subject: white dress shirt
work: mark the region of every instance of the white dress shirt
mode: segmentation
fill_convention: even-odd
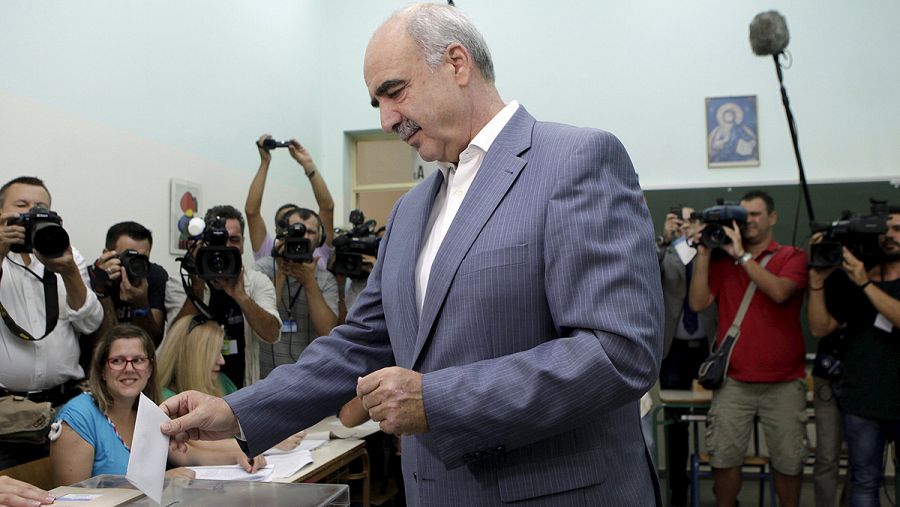
[[[90,288],[86,264],[82,255],[73,246],[72,253],[86,287],[86,298],[82,307],[76,310],[70,308],[67,303],[67,293],[61,275],[57,275],[59,318],[56,326],[50,334],[40,341],[27,341],[18,337],[0,320],[0,386],[12,391],[23,392],[52,388],[70,380],[84,378],[84,373],[79,363],[79,333],[90,333],[98,330],[103,318],[103,309],[95,294]],[[0,300],[16,323],[36,338],[44,335],[46,326],[44,288],[43,284],[44,266],[33,254],[27,269],[20,254],[10,252],[2,262],[2,277],[0,281]]]
[[[492,118],[472,140],[465,150],[460,154],[458,166],[451,164],[439,162],[438,166],[444,177],[443,183],[434,201],[426,230],[426,237],[419,255],[416,268],[417,300],[417,308],[421,315],[432,265],[444,238],[454,219],[483,161],[485,155],[496,138],[509,121],[520,105],[517,101],[511,101]]]

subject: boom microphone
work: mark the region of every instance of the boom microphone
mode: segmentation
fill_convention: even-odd
[[[776,11],[773,10],[757,14],[754,18],[749,27],[749,38],[753,52],[758,56],[775,55],[781,54],[788,44],[790,39],[785,18]]]

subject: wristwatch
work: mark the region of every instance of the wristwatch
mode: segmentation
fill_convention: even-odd
[[[146,317],[150,314],[150,310],[149,306],[144,308],[133,308],[132,311],[132,316],[136,318],[139,318]]]
[[[753,258],[752,254],[748,251],[746,252],[736,259],[735,264],[739,265],[743,265],[744,264]]]

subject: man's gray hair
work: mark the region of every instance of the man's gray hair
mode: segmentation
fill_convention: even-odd
[[[456,7],[445,5],[424,3],[411,6],[397,13],[405,19],[407,32],[421,49],[426,64],[434,70],[442,63],[445,50],[453,43],[459,43],[468,50],[484,78],[492,84],[495,78],[491,55],[482,35],[470,20]]]

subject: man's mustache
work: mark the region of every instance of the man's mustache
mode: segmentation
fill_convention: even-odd
[[[407,119],[395,126],[394,130],[400,137],[404,142],[416,132],[421,127],[414,121]]]

